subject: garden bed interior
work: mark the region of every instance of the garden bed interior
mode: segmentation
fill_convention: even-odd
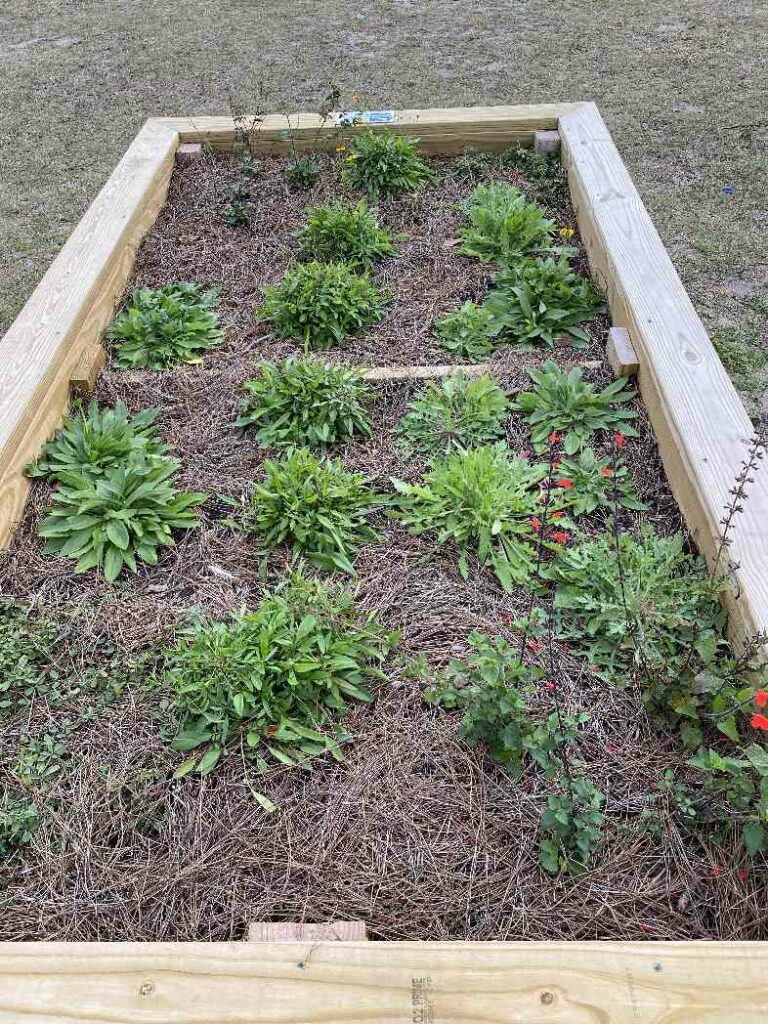
[[[50,508],[52,484],[36,481],[0,570],[1,598],[56,626],[57,641],[44,671],[48,684],[3,719],[0,734],[0,784],[25,790],[40,807],[39,824],[31,839],[0,867],[0,938],[7,940],[218,940],[242,938],[250,921],[364,920],[373,939],[752,939],[765,937],[764,862],[747,858],[736,830],[719,843],[704,829],[689,829],[659,787],[668,771],[686,779],[691,755],[673,732],[648,719],[638,688],[611,686],[592,671],[584,654],[561,642],[525,656],[539,661],[556,685],[564,714],[589,716],[577,744],[584,771],[606,796],[603,839],[585,874],[547,874],[537,862],[541,810],[556,783],[528,764],[519,780],[459,735],[461,712],[428,705],[409,664],[421,657],[435,670],[466,654],[472,631],[519,641],[515,623],[530,607],[531,591],[521,585],[506,593],[490,568],[470,558],[467,579],[458,571],[456,549],[410,533],[379,511],[372,520],[380,538],[359,547],[354,576],[334,575],[351,590],[358,608],[400,635],[370,704],[352,702],[343,723],[351,737],[340,763],[328,756],[312,759],[310,770],[273,763],[260,773],[243,745],[234,742],[211,775],[171,779],[183,757],[169,746],[170,697],[150,676],[157,659],[196,609],[207,620],[221,620],[251,607],[290,570],[290,551],[284,547],[264,555],[257,538],[232,528],[220,496],[248,496],[274,452],[260,447],[252,432],[235,426],[243,382],[256,374],[258,362],[302,354],[300,345],[274,336],[271,325],[253,312],[267,285],[281,281],[309,207],[340,197],[338,153],[322,154],[319,180],[307,191],[290,190],[285,179],[286,155],[266,154],[247,200],[248,226],[230,226],[221,220],[222,196],[240,174],[233,154],[210,152],[174,171],[166,204],[141,245],[124,300],[137,288],[187,281],[220,288],[219,315],[226,339],[195,364],[157,372],[116,368],[111,343],[93,394],[103,406],[123,400],[132,413],[157,405],[159,434],[181,464],[179,487],[207,493],[198,528],[181,533],[157,564],[109,583],[93,571],[75,577],[70,559],[44,555],[37,529]],[[371,279],[391,296],[383,318],[316,356],[352,366],[407,367],[451,362],[434,337],[433,322],[467,300],[482,302],[495,268],[458,252],[456,240],[465,219],[458,206],[488,174],[536,198],[536,188],[520,169],[496,164],[467,176],[456,172],[457,157],[435,157],[436,181],[372,204],[381,225],[397,236],[396,255],[377,263]],[[418,483],[428,460],[397,445],[395,427],[425,382],[408,379],[369,383],[372,434],[329,449],[347,468],[364,473],[375,490],[391,492],[391,478]],[[652,427],[638,398],[637,438],[628,438],[622,455],[645,511],[622,511],[623,530],[672,534],[686,528],[665,479]],[[527,370],[551,358],[562,368],[581,365],[586,380],[603,388],[614,379],[604,353],[610,320],[605,312],[587,322],[588,348],[500,349],[489,358],[490,376],[511,396],[531,386]],[[510,413],[504,439],[512,454],[533,459],[529,427],[519,412]],[[590,274],[572,209],[547,209],[559,228],[574,228],[575,270]],[[579,535],[598,537],[614,528],[604,508],[578,518]],[[599,455],[611,457],[611,433],[606,430],[591,441]],[[532,710],[546,716],[552,699],[543,682]],[[644,811],[656,808],[658,828],[648,828]]]

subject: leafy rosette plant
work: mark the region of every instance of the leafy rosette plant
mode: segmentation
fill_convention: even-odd
[[[471,224],[459,232],[462,244],[458,252],[475,257],[486,263],[495,262],[507,265],[513,265],[552,247],[556,223],[547,218],[541,208],[528,200],[519,190],[505,183],[493,182],[487,185],[478,186],[461,206]]]
[[[540,370],[527,369],[534,384],[534,391],[520,393],[514,406],[524,414],[531,427],[533,444],[537,451],[544,451],[548,445],[548,437],[554,432],[562,435],[563,446],[566,454],[571,455],[579,451],[590,437],[600,430],[617,430],[628,436],[636,436],[637,432],[627,423],[638,415],[632,410],[616,408],[618,404],[632,400],[636,395],[635,391],[628,388],[624,379],[618,379],[600,391],[584,380],[582,368],[576,367],[565,373],[552,360],[544,362]]]
[[[351,559],[358,544],[376,539],[377,534],[368,521],[373,510],[385,503],[386,499],[372,490],[363,474],[346,471],[340,460],[320,459],[307,449],[294,449],[281,460],[269,460],[264,464],[265,478],[256,487],[244,521],[244,528],[258,535],[267,548],[290,544],[295,555],[303,555],[316,565],[328,570],[339,569],[353,575],[354,569]]]
[[[361,371],[331,364],[309,357],[301,359],[291,357],[277,364],[261,363],[257,377],[244,383],[245,396],[236,425],[256,427],[258,441],[266,447],[305,445],[311,448],[321,448],[348,440],[355,434],[370,436],[372,423],[363,403],[368,389]]]
[[[467,359],[471,362],[481,362],[490,354],[494,347],[489,335],[491,315],[485,305],[479,306],[472,301],[468,301],[434,323],[434,330],[440,346],[454,357]]]
[[[396,251],[388,232],[379,226],[374,215],[363,200],[353,206],[337,203],[311,208],[307,212],[307,223],[298,233],[299,255],[302,260],[317,260],[325,262],[343,262],[356,269],[371,270],[376,262],[387,256],[392,256]]]
[[[190,283],[173,283],[158,289],[142,288],[136,291],[127,306],[115,318],[107,334],[109,338],[118,341],[115,365],[121,368],[145,368],[156,371],[163,370],[180,363],[198,363],[202,361],[201,353],[218,346],[224,337],[216,310],[218,303],[218,289],[202,290],[198,285]]]
[[[489,316],[488,333],[496,344],[505,343],[553,346],[557,338],[568,337],[574,347],[584,347],[590,343],[589,336],[580,325],[594,316],[602,306],[602,299],[595,291],[589,281],[571,270],[567,257],[562,256],[556,261],[550,258],[525,262],[514,268],[500,272],[493,278],[493,289],[487,297],[484,306]]]
[[[94,398],[86,409],[79,405],[46,445],[39,458],[25,470],[30,477],[56,477],[64,472],[77,473],[91,477],[101,477],[106,471],[126,462],[131,453],[141,451],[147,458],[163,456],[168,448],[159,440],[154,424],[160,409],[151,407],[131,417],[123,401],[118,401],[114,407],[101,409]]]
[[[549,471],[546,465],[533,465],[519,458],[511,457],[504,443],[467,450],[457,451],[435,461],[419,485],[392,480],[400,498],[392,514],[414,535],[435,534],[438,544],[454,543],[459,551],[459,570],[465,578],[468,574],[468,555],[474,551],[481,565],[490,564],[504,589],[511,590],[514,585],[531,585],[536,561],[536,536],[541,527],[539,517],[542,513],[540,486]],[[557,549],[557,545],[541,540],[548,548]]]
[[[461,372],[438,381],[430,381],[422,393],[411,402],[397,429],[405,448],[429,454],[439,454],[450,450],[476,447],[497,441],[504,433],[509,404],[507,396],[488,374],[470,379]]]
[[[179,493],[170,481],[180,464],[170,459],[147,460],[138,452],[125,465],[115,467],[96,478],[66,471],[58,476],[59,486],[53,497],[53,508],[39,529],[40,536],[47,540],[46,552],[76,559],[75,573],[82,573],[93,568],[102,569],[106,579],[115,580],[126,565],[134,573],[137,569],[137,560],[149,565],[157,564],[159,547],[174,545],[172,530],[188,529],[199,525],[193,510],[206,498],[204,493]]]
[[[286,584],[267,593],[254,611],[240,613],[231,622],[198,623],[183,633],[175,647],[167,652],[165,681],[172,693],[181,728],[172,746],[187,752],[208,744],[205,754],[188,759],[174,774],[179,778],[194,769],[205,775],[215,767],[227,743],[242,734],[247,749],[258,759],[268,754],[284,764],[294,764],[328,752],[340,760],[339,744],[346,738],[336,723],[349,701],[370,701],[369,682],[383,677],[379,667],[398,637],[381,629],[371,615],[365,616],[356,611],[349,593],[296,572]]]
[[[346,336],[383,317],[384,300],[366,275],[357,273],[345,263],[325,263],[313,261],[305,264],[295,264],[287,269],[283,280],[275,286],[266,286],[264,302],[257,310],[258,315],[273,323],[276,333],[281,337],[298,339],[303,343],[305,351],[339,345]]]
[[[614,466],[612,460],[598,458],[592,448],[584,448],[576,457],[563,459],[558,466],[558,476],[570,484],[564,491],[562,499],[563,506],[576,516],[593,512],[598,508],[613,508],[617,503],[620,507],[635,510],[646,510],[648,506],[638,500],[627,467],[623,465]]]
[[[362,190],[372,197],[415,190],[423,184],[435,178],[435,172],[419,155],[417,149],[419,139],[365,129],[356,131],[350,141],[341,176],[342,183],[348,187]]]

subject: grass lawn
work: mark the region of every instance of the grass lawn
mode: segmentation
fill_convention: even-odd
[[[0,215],[1,260],[0,331],[5,330],[147,116],[230,112],[230,98],[241,107],[313,109],[331,81],[347,96],[357,90],[368,107],[414,107],[582,100],[596,101],[696,305],[753,412],[757,412],[768,380],[768,261],[764,252],[768,221],[768,133],[764,103],[768,64],[764,42],[768,28],[768,9],[761,1],[689,0],[672,5],[660,0],[611,0],[605,3],[489,0],[483,5],[451,0],[382,0],[374,4],[296,0],[292,3],[183,0],[161,4],[141,0],[83,3],[19,0],[0,15],[0,69],[3,97]]]

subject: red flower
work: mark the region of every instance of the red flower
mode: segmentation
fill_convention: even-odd
[[[560,467],[561,463],[558,461],[553,461],[551,464],[551,468],[553,472],[558,470]]]
[[[618,431],[614,433],[614,442],[617,449],[621,450],[625,443],[626,439],[625,435],[621,432]]]
[[[555,511],[557,512],[553,512],[551,518],[554,520],[559,520],[563,518],[565,514],[564,511]]]
[[[606,751],[611,754],[617,754],[621,753],[621,749],[614,744],[608,743],[606,746]]]
[[[718,877],[722,875],[724,869],[719,864],[714,864],[710,869],[709,873],[711,877]]]
[[[274,725],[269,725],[266,730],[268,734],[273,735],[278,732],[278,727]]]
[[[757,713],[752,715],[750,722],[753,728],[765,731],[768,731],[768,717],[761,713]]]
[[[602,476],[608,478],[612,477],[612,470],[608,467],[604,467],[601,471]]]
[[[745,869],[740,869],[738,872],[738,877],[740,881],[745,882],[749,879],[749,872]]]
[[[564,478],[556,481],[556,485],[565,489],[569,489],[573,487],[573,481],[567,478]]]
[[[765,707],[766,703],[768,703],[768,691],[763,690],[761,689],[756,692],[754,696],[755,703],[760,707]]]
[[[549,434],[547,439],[550,444],[557,444],[560,440],[560,434],[554,431]]]
[[[569,539],[569,535],[562,531],[558,531],[553,533],[551,537],[552,540],[559,544],[566,544]]]
[[[530,649],[535,653],[542,649],[543,645],[540,641],[530,640],[529,645]]]
[[[556,686],[554,682],[548,681],[545,683],[545,687],[548,692],[553,692],[556,690]]]
[[[530,525],[534,532],[539,532],[542,526],[540,518],[533,516],[530,521]]]
[[[564,642],[560,644],[561,649],[565,652],[568,652],[570,649],[570,645]]]

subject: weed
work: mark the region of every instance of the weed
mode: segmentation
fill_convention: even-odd
[[[351,559],[358,544],[376,539],[376,533],[368,523],[372,511],[385,500],[369,488],[367,479],[361,474],[347,471],[339,460],[319,459],[307,448],[291,450],[281,461],[267,460],[264,465],[265,480],[257,484],[244,520],[244,528],[258,535],[267,548],[272,548],[285,543],[291,544],[295,555],[303,554],[315,564],[327,570],[340,569],[354,575]]]
[[[28,610],[18,604],[1,602],[0,607],[0,715],[6,714],[20,705],[27,704],[32,698],[45,692],[49,685],[49,671],[51,659],[57,644],[59,631],[55,625],[42,618],[32,620]]]
[[[375,199],[381,194],[391,194],[415,190],[424,183],[434,179],[436,172],[417,154],[418,139],[365,129],[356,131],[350,141],[341,176],[342,183],[348,187],[362,190]]]
[[[397,480],[392,481],[399,495],[398,508],[391,513],[414,534],[435,533],[438,544],[454,542],[460,551],[459,568],[465,579],[468,574],[468,553],[473,548],[480,563],[491,565],[504,589],[511,590],[514,585],[528,585],[536,559],[533,543],[536,535],[536,514],[540,507],[540,484],[547,472],[547,465],[532,465],[521,459],[511,457],[505,445],[501,443],[466,451],[457,451],[435,461],[421,484],[413,485]]]
[[[532,429],[532,440],[537,451],[543,451],[547,445],[547,438],[554,432],[563,435],[562,440],[566,454],[575,454],[596,431],[611,429],[621,430],[625,436],[636,436],[636,431],[627,422],[638,415],[630,410],[616,409],[615,404],[633,399],[637,393],[628,389],[623,379],[618,379],[600,391],[582,380],[583,371],[576,367],[565,373],[552,361],[546,361],[539,370],[528,369],[528,373],[534,383],[534,391],[519,393],[515,407],[523,412]]]
[[[491,316],[485,305],[479,306],[472,301],[468,301],[453,312],[435,322],[435,333],[442,348],[456,357],[468,359],[472,362],[479,362],[487,358],[493,348],[488,329]]]
[[[486,300],[485,307],[490,315],[487,331],[496,342],[511,342],[515,344],[543,344],[551,348],[558,338],[566,337],[574,347],[586,347],[590,342],[589,336],[579,325],[594,316],[602,306],[602,301],[588,280],[573,272],[566,256],[562,256],[556,261],[550,258],[524,261],[513,269],[503,271],[495,276],[492,290]]]
[[[534,150],[520,147],[513,147],[499,156],[501,166],[513,167],[521,171],[533,186],[538,200],[553,210],[564,210],[569,206],[570,196],[566,175],[558,154],[538,154]]]
[[[755,342],[757,332],[749,332],[732,328],[722,330],[713,337],[713,342],[721,360],[739,388],[746,392],[758,390],[765,385],[763,370],[768,366],[768,351],[758,347]]]
[[[39,814],[36,804],[21,792],[14,792],[6,788],[0,796],[0,857],[7,858],[14,854],[32,839],[39,825]]]
[[[273,323],[278,334],[283,337],[301,339],[305,350],[330,347],[341,343],[346,335],[383,317],[384,300],[366,276],[357,274],[344,263],[323,263],[314,261],[306,264],[296,264],[288,268],[284,278],[277,286],[266,286],[263,305],[256,310],[259,315]]]
[[[151,407],[131,417],[123,401],[118,401],[113,408],[100,408],[94,398],[86,408],[79,403],[46,445],[38,459],[27,467],[26,472],[29,477],[56,477],[63,472],[76,473],[93,478],[103,476],[105,472],[124,463],[133,452],[141,452],[148,458],[165,455],[168,447],[159,440],[154,423],[160,409]]]
[[[471,225],[459,232],[462,242],[459,252],[476,257],[485,263],[496,262],[510,266],[552,247],[555,225],[536,204],[529,201],[518,189],[504,183],[493,182],[478,187],[461,206]]]
[[[540,842],[540,862],[545,871],[554,874],[564,869],[576,875],[584,871],[601,838],[604,821],[603,806],[606,797],[589,779],[582,777],[573,780],[564,793],[548,796],[547,809],[541,817],[541,832],[551,834],[551,838],[543,837]]]
[[[379,227],[374,216],[363,200],[353,207],[339,203],[312,208],[307,211],[307,223],[298,233],[300,259],[330,262],[343,262],[356,269],[370,270],[377,261],[396,252],[387,231]]]
[[[46,552],[76,559],[75,574],[94,568],[102,569],[106,580],[116,580],[125,565],[134,573],[137,569],[137,559],[149,565],[156,565],[158,546],[173,546],[172,529],[190,529],[198,524],[192,509],[206,498],[203,493],[178,493],[170,480],[180,465],[171,459],[146,460],[141,453],[136,453],[123,465],[112,468],[96,478],[68,472],[59,474],[59,488],[53,496],[53,509],[40,526],[39,535],[47,540]]]
[[[311,155],[307,154],[294,154],[286,166],[286,178],[290,187],[295,191],[306,191],[312,188],[319,176],[321,168],[319,160]]]
[[[456,449],[471,448],[497,441],[504,433],[509,403],[504,392],[489,375],[469,379],[460,372],[438,382],[430,380],[421,395],[411,402],[397,429],[406,448],[433,455]]]
[[[243,388],[247,393],[237,420],[238,426],[256,426],[259,443],[267,448],[297,445],[319,448],[345,441],[357,433],[369,437],[372,423],[362,403],[368,388],[360,371],[330,364],[308,357],[301,359],[291,357],[278,364],[261,363],[259,376],[244,383]]]
[[[165,681],[174,694],[175,704],[182,727],[172,746],[184,752],[211,744],[202,758],[192,757],[177,770],[176,778],[195,768],[204,775],[214,768],[228,742],[243,732],[247,749],[256,757],[269,753],[282,763],[295,763],[329,751],[339,759],[338,744],[345,738],[337,728],[327,728],[343,711],[349,700],[370,700],[368,680],[382,677],[378,667],[397,638],[378,627],[372,616],[360,616],[344,589],[331,586],[296,573],[287,584],[266,594],[253,612],[241,612],[231,623],[198,624],[183,635],[174,649],[168,651]]]
[[[115,365],[122,368],[146,368],[152,370],[162,370],[179,363],[201,363],[200,353],[218,346],[224,337],[215,308],[218,301],[218,289],[213,289],[203,292],[197,284],[182,283],[167,285],[159,289],[141,288],[134,293],[130,302],[114,319],[107,336],[118,342]]]

